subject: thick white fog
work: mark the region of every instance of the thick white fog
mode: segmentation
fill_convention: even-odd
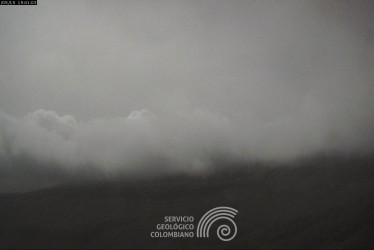
[[[0,9],[0,191],[19,186],[27,180],[31,186],[41,176],[52,184],[62,181],[55,176],[88,175],[116,176],[121,175],[156,175],[166,173],[201,173],[213,168],[211,158],[217,155],[233,160],[289,160],[322,152],[346,154],[369,154],[373,151],[374,97],[374,32],[373,3],[369,1],[199,1],[40,1],[37,6],[13,6]]]

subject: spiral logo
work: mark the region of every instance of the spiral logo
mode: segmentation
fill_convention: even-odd
[[[209,237],[209,232],[210,228],[216,221],[220,220],[224,220],[227,222],[221,225],[217,229],[217,237],[223,241],[229,241],[233,239],[236,235],[237,231],[237,227],[233,219],[239,211],[237,209],[221,206],[223,207],[218,207],[210,210],[206,213],[204,215],[200,220],[198,224],[197,231],[197,237]],[[226,224],[228,222],[232,225],[230,226]]]

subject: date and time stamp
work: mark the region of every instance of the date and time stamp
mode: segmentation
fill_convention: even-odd
[[[37,5],[37,0],[28,1],[22,0],[0,0],[0,5]]]

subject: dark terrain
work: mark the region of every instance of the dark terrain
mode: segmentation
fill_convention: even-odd
[[[366,158],[347,158],[321,157],[299,161],[291,165],[264,166],[260,164],[232,164],[228,167],[217,168],[212,174],[196,177],[176,176],[134,181],[127,180],[62,186],[25,193],[0,194],[0,248],[7,248],[247,248],[374,248],[374,160]],[[182,239],[178,238],[151,238],[149,233],[156,230],[156,224],[162,223],[165,215],[195,215],[195,227],[204,212],[218,206],[229,206],[240,210],[235,219],[238,229],[236,237],[230,242],[220,241],[213,232],[209,239],[193,238]]]

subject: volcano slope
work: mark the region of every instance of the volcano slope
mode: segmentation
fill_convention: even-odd
[[[256,163],[217,163],[217,169],[208,174],[199,176],[171,176],[148,179],[124,179],[113,181],[108,181],[68,184],[30,192],[0,194],[0,248],[190,248],[333,248],[374,248],[374,158],[315,157],[290,164],[267,165]],[[164,217],[169,215],[194,216],[194,227],[206,211],[219,206],[228,206],[239,210],[235,220],[238,230],[235,238],[228,242],[220,241],[213,230],[209,238],[151,238],[150,233],[156,231],[156,225],[164,222]]]

